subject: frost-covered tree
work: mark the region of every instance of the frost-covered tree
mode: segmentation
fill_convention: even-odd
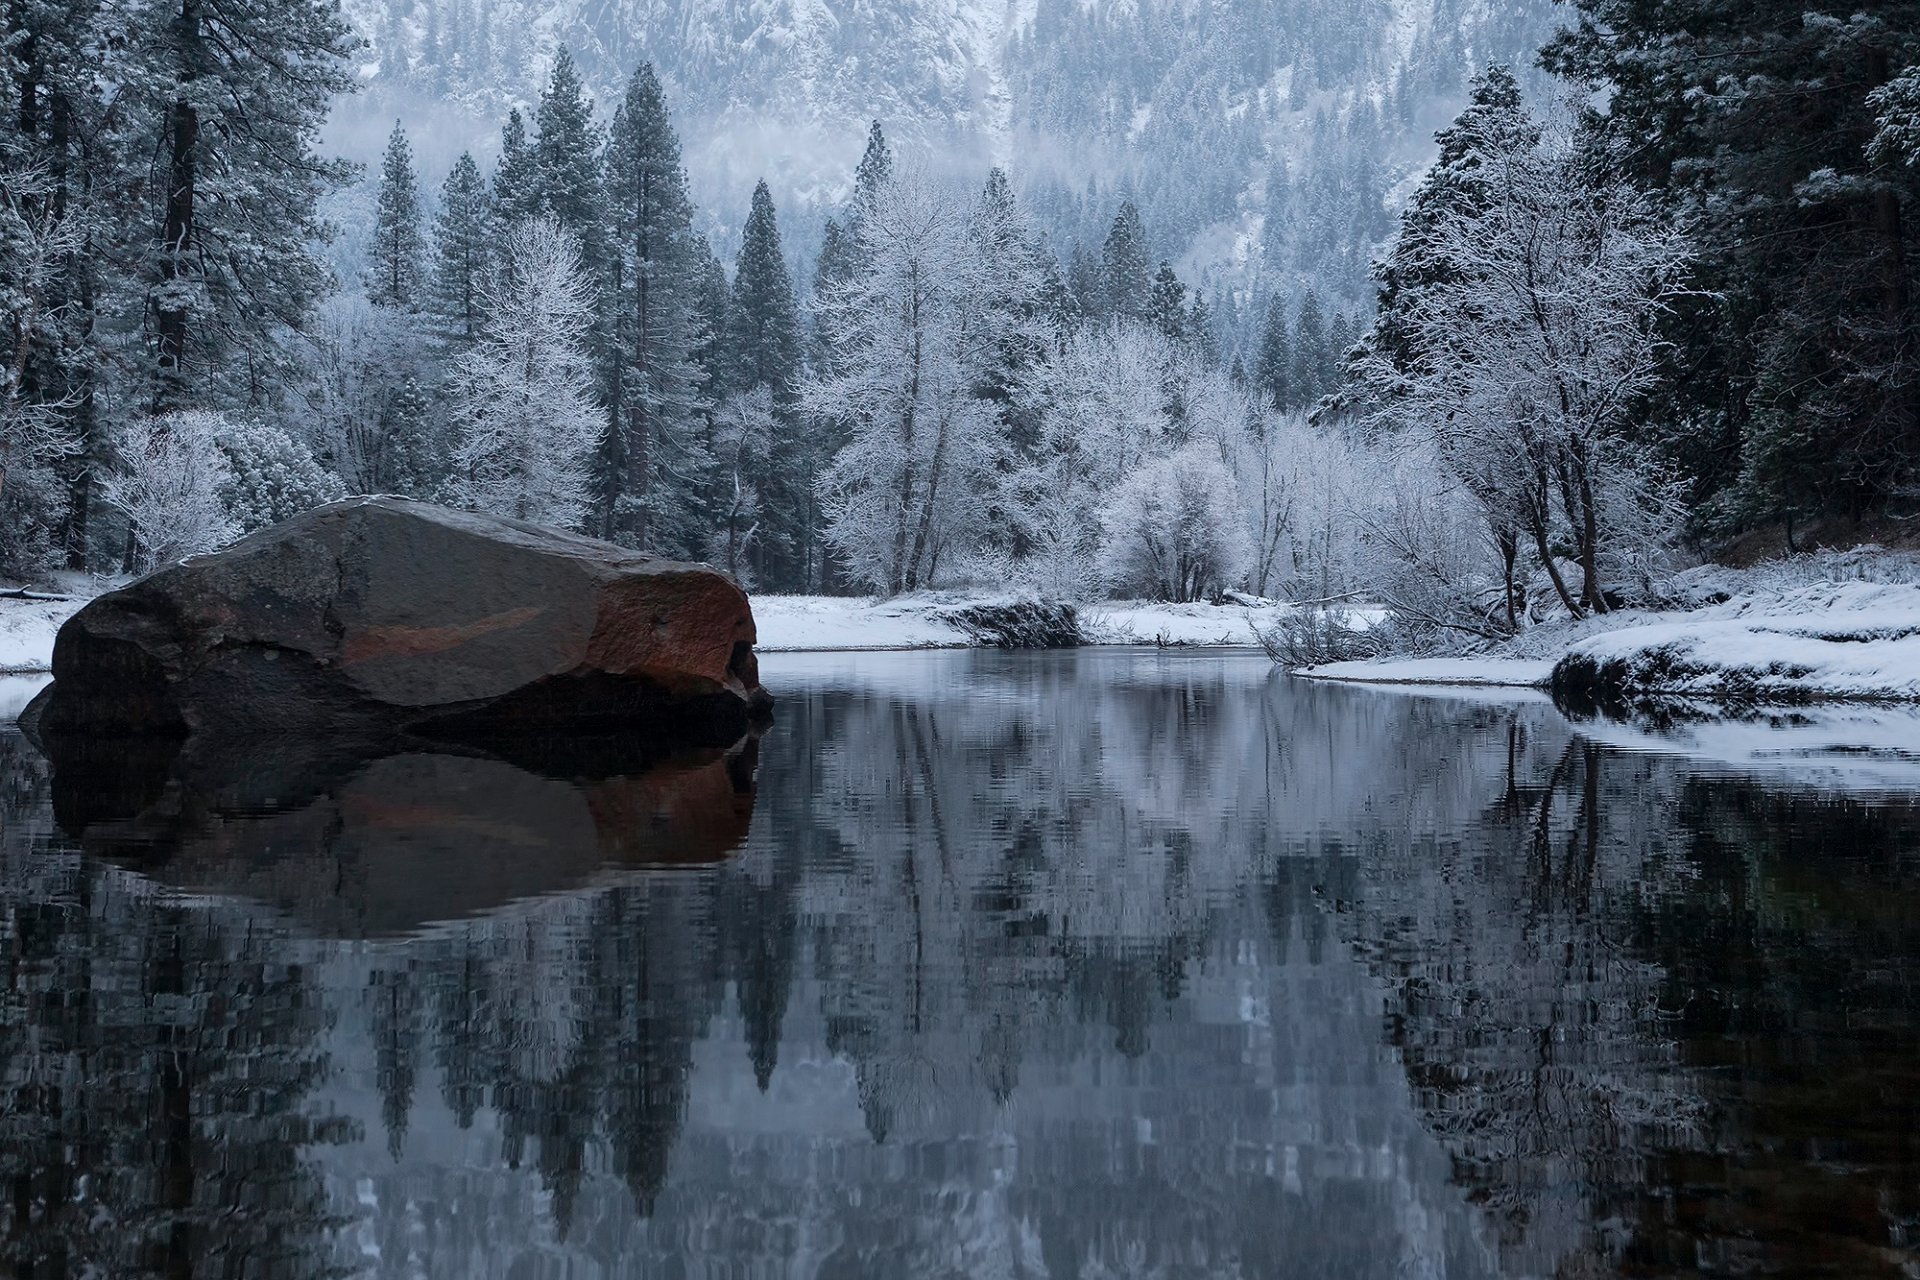
[[[842,343],[838,370],[817,376],[803,388],[803,407],[810,417],[845,433],[846,441],[820,482],[829,538],[854,579],[884,592],[911,591],[927,585],[978,544],[1004,446],[991,404],[976,394],[980,369],[990,353],[981,300],[989,293],[979,253],[969,235],[968,203],[921,173],[896,175],[878,189],[856,225],[864,271],[822,299]]]
[[[1355,365],[1378,424],[1425,436],[1482,507],[1507,560],[1504,615],[1515,612],[1512,540],[1525,536],[1567,610],[1576,616],[1609,608],[1604,571],[1619,529],[1608,513],[1665,506],[1666,478],[1627,434],[1638,397],[1657,384],[1661,346],[1656,327],[1684,289],[1691,248],[1683,229],[1586,148],[1570,129],[1556,127],[1537,142],[1522,131],[1485,144],[1486,200],[1453,210],[1421,231],[1448,268],[1445,277],[1426,282],[1395,316],[1399,350],[1369,342]],[[1554,547],[1563,535],[1572,544],[1580,581],[1565,580]]]
[[[384,153],[377,196],[370,259],[364,282],[369,299],[376,304],[410,311],[420,309],[425,303],[425,277],[423,213],[409,140],[397,120]]]
[[[228,418],[212,437],[225,458],[228,473],[218,495],[238,534],[250,533],[347,495],[340,478],[323,468],[304,444],[281,428],[251,420]]]
[[[58,186],[44,169],[15,163],[0,167],[0,325],[4,325],[4,365],[0,365],[0,502],[6,501],[9,475],[23,473],[69,451],[74,445],[63,411],[71,407],[68,396],[50,396],[34,384],[31,368],[42,344],[51,342],[60,317],[60,277],[67,259],[85,239],[81,223],[65,215],[57,200]]]
[[[1694,230],[1696,295],[1678,304],[1661,332],[1669,341],[1660,385],[1647,401],[1648,437],[1684,464],[1710,499],[1706,522],[1723,529],[1774,519],[1791,523],[1797,513],[1858,515],[1906,501],[1920,481],[1920,292],[1914,287],[1920,250],[1920,167],[1892,163],[1877,142],[1895,135],[1920,49],[1920,8],[1900,0],[1874,0],[1841,6],[1762,0],[1730,5],[1711,0],[1574,0],[1572,21],[1546,52],[1547,65],[1597,91],[1613,162]]]
[[[1239,487],[1212,440],[1194,440],[1171,454],[1136,468],[1108,496],[1103,517],[1103,570],[1112,587],[1158,599],[1184,602],[1211,598],[1243,581],[1253,555],[1243,523]]]
[[[717,494],[713,506],[714,529],[709,537],[705,558],[747,586],[755,585],[752,554],[758,541],[764,515],[759,486],[769,473],[767,461],[780,425],[774,411],[771,384],[759,383],[749,390],[729,395],[715,410],[711,429]]]
[[[223,496],[235,477],[219,442],[232,426],[222,414],[200,410],[186,410],[135,419],[122,433],[118,465],[102,482],[102,497],[128,519],[135,544],[132,560],[142,571],[225,544],[239,531]]]
[[[483,298],[488,319],[476,344],[454,364],[449,390],[454,443],[450,492],[462,505],[556,527],[579,529],[589,513],[591,460],[604,428],[584,341],[593,317],[594,289],[581,268],[578,248],[551,218],[524,222],[507,236],[502,261],[488,281]]]
[[[453,334],[462,342],[472,342],[478,335],[481,327],[480,290],[488,269],[493,239],[491,232],[492,212],[488,189],[470,153],[463,152],[453,165],[443,185],[434,225],[432,290],[437,310]]]
[[[371,304],[362,293],[336,295],[318,307],[304,375],[295,385],[296,399],[284,416],[287,423],[354,492],[432,496],[447,467],[444,422],[421,387],[438,383],[444,370],[442,348],[410,315]]]
[[[1254,371],[1255,383],[1264,394],[1270,407],[1283,412],[1300,406],[1293,379],[1293,361],[1289,319],[1283,300],[1277,296],[1270,300],[1265,314]]]

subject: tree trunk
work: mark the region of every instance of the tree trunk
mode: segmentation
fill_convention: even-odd
[[[153,402],[155,413],[177,406],[185,397],[185,363],[188,341],[187,262],[195,247],[196,152],[200,122],[197,108],[183,96],[171,105],[167,130],[168,164],[155,317],[158,357]],[[200,39],[199,0],[183,0],[176,22],[183,83],[195,79]]]

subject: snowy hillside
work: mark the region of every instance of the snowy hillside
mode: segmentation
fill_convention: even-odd
[[[579,62],[606,118],[633,67],[652,61],[666,86],[705,230],[729,259],[754,181],[766,176],[784,216],[810,230],[844,201],[868,121],[875,119],[934,166],[977,180],[989,163],[1008,167],[1064,263],[1076,244],[1096,248],[1122,198],[1139,203],[1159,252],[1213,289],[1294,292],[1310,284],[1344,311],[1363,302],[1365,264],[1391,227],[1387,212],[1406,181],[1430,155],[1429,134],[1458,107],[1468,73],[1491,60],[1527,67],[1555,17],[1552,0],[1238,0],[1227,4],[1041,0],[375,0],[348,0],[344,8],[362,37],[359,94],[336,109],[332,142],[355,160],[372,161],[395,116],[407,119],[432,186],[462,148],[489,162],[506,109],[533,104],[555,52],[564,45]],[[810,260],[815,238],[803,231],[793,247]]]

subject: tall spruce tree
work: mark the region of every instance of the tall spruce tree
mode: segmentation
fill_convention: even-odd
[[[99,391],[108,362],[104,346],[107,293],[124,291],[127,280],[104,246],[127,239],[119,194],[131,169],[127,148],[137,141],[107,84],[127,70],[122,52],[102,38],[103,7],[95,0],[17,0],[9,9],[5,58],[0,56],[0,85],[8,98],[0,107],[0,162],[17,175],[38,175],[39,182],[11,183],[5,223],[17,218],[56,235],[58,252],[31,286],[15,250],[34,251],[16,223],[0,234],[0,371],[0,537],[0,573],[27,577],[57,558],[74,570],[87,569],[95,482],[111,448]],[[51,459],[20,457],[6,419],[42,419],[55,418],[61,445]]]
[[[728,391],[739,394],[767,387],[775,425],[765,453],[765,473],[754,478],[762,512],[761,534],[753,553],[756,580],[773,589],[803,589],[809,585],[809,570],[817,556],[818,516],[812,482],[827,460],[819,457],[797,411],[797,386],[801,372],[801,341],[797,308],[770,191],[763,180],[755,188],[735,271],[728,311]]]
[[[602,208],[600,187],[602,132],[593,119],[592,105],[569,50],[560,48],[536,112],[537,135],[532,147],[532,203],[580,241],[584,264],[590,271],[596,266]]]
[[[1100,275],[1105,314],[1112,318],[1142,322],[1147,316],[1152,286],[1152,272],[1145,230],[1139,211],[1132,201],[1124,201],[1116,215],[1102,248]]]
[[[1170,263],[1163,260],[1159,265],[1148,294],[1146,321],[1170,341],[1183,342],[1188,336],[1188,315],[1186,305],[1186,287],[1178,279]]]
[[[1255,384],[1276,411],[1285,412],[1298,407],[1299,400],[1294,381],[1293,349],[1290,335],[1291,321],[1284,300],[1276,295],[1268,304],[1263,324],[1254,376]]]
[[[791,277],[783,249],[774,204],[764,179],[755,188],[735,268],[728,328],[729,391],[745,391],[764,384],[772,389],[776,408],[792,409],[800,365],[799,324]]]
[[[423,305],[425,284],[423,216],[411,148],[400,122],[396,121],[384,154],[378,192],[370,258],[365,281],[369,300],[377,305],[415,311]]]
[[[330,273],[311,248],[327,236],[318,200],[350,177],[348,165],[325,160],[314,150],[332,98],[353,86],[348,66],[352,30],[331,0],[291,0],[266,6],[247,0],[191,0],[186,4],[134,10],[118,38],[131,42],[140,64],[122,106],[151,140],[142,149],[155,158],[153,181],[135,186],[150,228],[138,253],[148,285],[144,331],[151,360],[151,406],[157,410],[222,399],[263,404],[288,366],[281,338],[304,323],[312,303],[327,287]]]
[[[1295,327],[1293,343],[1291,380],[1297,404],[1311,409],[1331,388],[1328,383],[1328,345],[1326,321],[1317,293],[1310,288],[1303,297]]]
[[[481,290],[492,256],[492,208],[486,185],[470,153],[462,152],[443,185],[435,222],[433,292],[437,309],[459,341],[470,343],[478,337],[482,325]]]
[[[603,377],[610,421],[602,463],[601,494],[604,535],[645,548],[696,557],[702,551],[701,481],[705,460],[699,441],[706,391],[693,356],[700,339],[698,256],[680,147],[653,67],[644,64],[634,72],[610,130],[604,163],[608,247],[603,300],[610,313]]]
[[[853,216],[857,220],[861,210],[869,204],[876,193],[891,180],[893,172],[893,158],[880,122],[876,119],[871,123],[863,155],[855,170],[855,186],[852,204]]]
[[[1367,341],[1371,349],[1398,363],[1408,359],[1402,320],[1426,290],[1456,280],[1459,269],[1445,257],[1438,244],[1439,232],[1452,220],[1471,215],[1486,207],[1489,195],[1485,170],[1486,158],[1538,137],[1539,129],[1525,109],[1518,84],[1509,68],[1496,64],[1473,78],[1468,103],[1451,125],[1436,134],[1440,152],[1401,214],[1400,230],[1391,248],[1373,269],[1378,288],[1375,320]]]
[[[1825,12],[1788,0],[1679,0],[1653,5],[1634,0],[1573,0],[1578,19],[1545,52],[1547,66],[1605,93],[1600,125],[1610,162],[1623,164],[1693,225],[1700,292],[1667,318],[1671,373],[1646,406],[1652,432],[1693,472],[1699,493],[1718,496],[1708,512],[1723,527],[1816,512],[1867,513],[1920,485],[1920,323],[1916,303],[1920,239],[1920,168],[1889,163],[1871,147],[1882,123],[1875,109],[1920,56],[1920,9],[1907,0],[1865,0]]]
[[[510,111],[502,132],[502,148],[492,179],[493,209],[497,233],[502,234],[509,228],[537,213],[540,206],[540,190],[533,147],[529,140],[525,120],[520,111],[515,108]]]

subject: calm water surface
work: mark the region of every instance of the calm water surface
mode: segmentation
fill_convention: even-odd
[[[1287,682],[1255,655],[1100,651],[768,656],[779,721],[755,752],[670,760],[636,776],[588,759],[415,754],[362,763],[213,756],[172,766],[186,781],[49,767],[0,728],[0,1274],[222,1276],[1401,1277],[1405,1276],[1920,1275],[1920,720],[1789,716],[1767,725],[1575,726],[1545,703],[1419,696]]]

